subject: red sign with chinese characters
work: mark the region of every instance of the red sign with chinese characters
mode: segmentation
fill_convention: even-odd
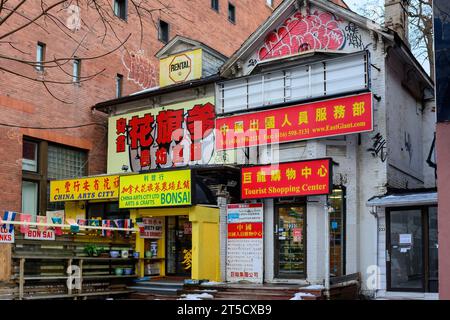
[[[108,167],[115,166],[114,172],[120,169],[123,164],[128,165],[130,170],[134,172],[159,168],[167,168],[177,166],[204,164],[209,163],[213,157],[214,146],[215,112],[215,105],[211,102],[213,98],[208,97],[203,99],[195,100],[170,106],[116,116],[109,119],[109,152]]]
[[[372,92],[363,94],[305,104],[286,107],[251,113],[240,114],[235,116],[220,118],[216,119],[216,126],[222,134],[216,138],[216,150],[223,150],[268,144],[288,142],[371,131],[373,127]]]
[[[298,162],[284,163],[276,165],[258,166],[242,168],[241,173],[241,199],[254,199],[297,196],[322,195],[331,193],[332,164],[330,158],[326,159],[322,159],[302,161]]]
[[[263,223],[258,222],[256,223],[234,223],[228,224],[228,239],[239,239],[262,238],[263,236]]]

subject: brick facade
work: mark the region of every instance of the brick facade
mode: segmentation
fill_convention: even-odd
[[[93,60],[83,60],[81,64],[81,76],[85,77],[105,70],[93,79],[79,84],[49,84],[49,88],[55,96],[70,103],[63,103],[52,97],[41,84],[0,70],[0,105],[1,123],[11,125],[15,127],[0,125],[0,157],[2,164],[0,171],[0,177],[8,188],[4,187],[0,196],[0,211],[9,210],[21,211],[22,151],[22,138],[26,136],[84,149],[89,151],[88,174],[99,174],[106,171],[107,129],[99,125],[60,130],[41,130],[19,127],[37,127],[74,126],[96,122],[106,124],[106,119],[103,115],[91,113],[91,107],[96,103],[115,98],[115,78],[117,73],[124,76],[123,91],[124,95],[158,85],[158,61],[153,55],[165,45],[158,38],[156,24],[160,18],[170,24],[170,39],[178,34],[202,42],[227,56],[231,55],[241,44],[272,12],[264,0],[230,1],[236,6],[236,24],[228,21],[228,1],[220,0],[219,12],[212,10],[210,0],[193,0],[191,1],[169,1],[173,14],[154,12],[152,21],[148,16],[144,22],[143,42],[140,44],[139,22],[130,7],[127,22],[114,17],[112,21],[120,41],[132,34],[123,47],[106,57]],[[77,51],[77,43],[66,35],[50,21],[40,27],[32,25],[2,40],[11,41],[17,51],[7,44],[0,44],[0,53],[16,58],[35,61],[37,41],[46,44],[45,60],[56,58],[71,57],[76,50],[76,56],[84,58],[98,56],[119,46],[120,42],[109,32],[103,41],[97,36],[102,34],[102,26],[100,22],[95,23],[99,16],[91,10],[81,8],[81,18],[98,31],[89,33],[86,26],[75,32],[64,30],[76,40],[85,39]],[[36,79],[54,79],[70,83],[72,79],[72,61],[61,64],[67,75],[56,68],[46,68],[43,74],[30,65],[0,59],[0,67]],[[38,12],[38,3],[30,2],[22,7],[20,13],[32,16]],[[2,34],[24,22],[17,17],[9,20],[2,28]],[[142,56],[131,63],[125,49],[132,53],[142,50]],[[144,79],[135,70],[139,65],[147,76],[152,73],[153,77]],[[68,13],[62,9],[58,14],[62,22],[67,19]],[[158,1],[149,0],[151,7],[161,6]],[[276,0],[274,7],[282,1]]]

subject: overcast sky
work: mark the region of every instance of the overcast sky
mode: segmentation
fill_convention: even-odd
[[[355,10],[357,5],[357,3],[359,3],[362,1],[360,0],[344,0],[347,5],[353,10]]]

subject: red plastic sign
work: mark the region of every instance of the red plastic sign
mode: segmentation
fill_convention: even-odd
[[[262,223],[256,222],[258,223],[234,223],[228,224],[228,239],[248,239],[255,238],[255,239],[264,237],[263,236],[263,223]]]
[[[276,165],[256,166],[252,167],[242,168],[241,173],[241,199],[254,199],[298,196],[319,195],[330,194],[331,190],[332,166],[331,159],[321,159],[287,163]]]
[[[373,125],[372,92],[363,94],[328,100],[311,103],[280,108],[251,113],[240,114],[235,116],[220,118],[216,119],[216,126],[221,133],[216,140],[216,150],[223,150],[268,144],[288,142],[372,131]]]

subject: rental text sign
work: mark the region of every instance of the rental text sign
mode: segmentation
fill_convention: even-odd
[[[90,200],[118,198],[119,178],[118,176],[101,176],[97,177],[83,178],[78,179],[64,180],[58,180],[50,181],[50,202],[65,201]]]
[[[331,190],[332,166],[331,159],[320,159],[296,162],[284,163],[277,165],[258,166],[242,168],[241,175],[241,199],[254,199],[297,196],[320,195],[329,194]]]
[[[202,74],[202,49],[197,49],[190,51],[184,52],[164,58],[160,60],[160,87],[162,87],[170,85],[187,81],[201,78]]]
[[[152,173],[124,176],[120,176],[120,193],[119,204],[120,208],[132,208],[155,207],[191,205],[191,170],[175,170],[173,171],[163,171]]]
[[[216,150],[223,150],[276,143],[280,143],[357,133],[373,131],[372,93],[363,94],[305,104],[286,107],[251,113],[240,114],[235,116],[220,118],[216,119],[216,126],[222,134],[216,140]]]

